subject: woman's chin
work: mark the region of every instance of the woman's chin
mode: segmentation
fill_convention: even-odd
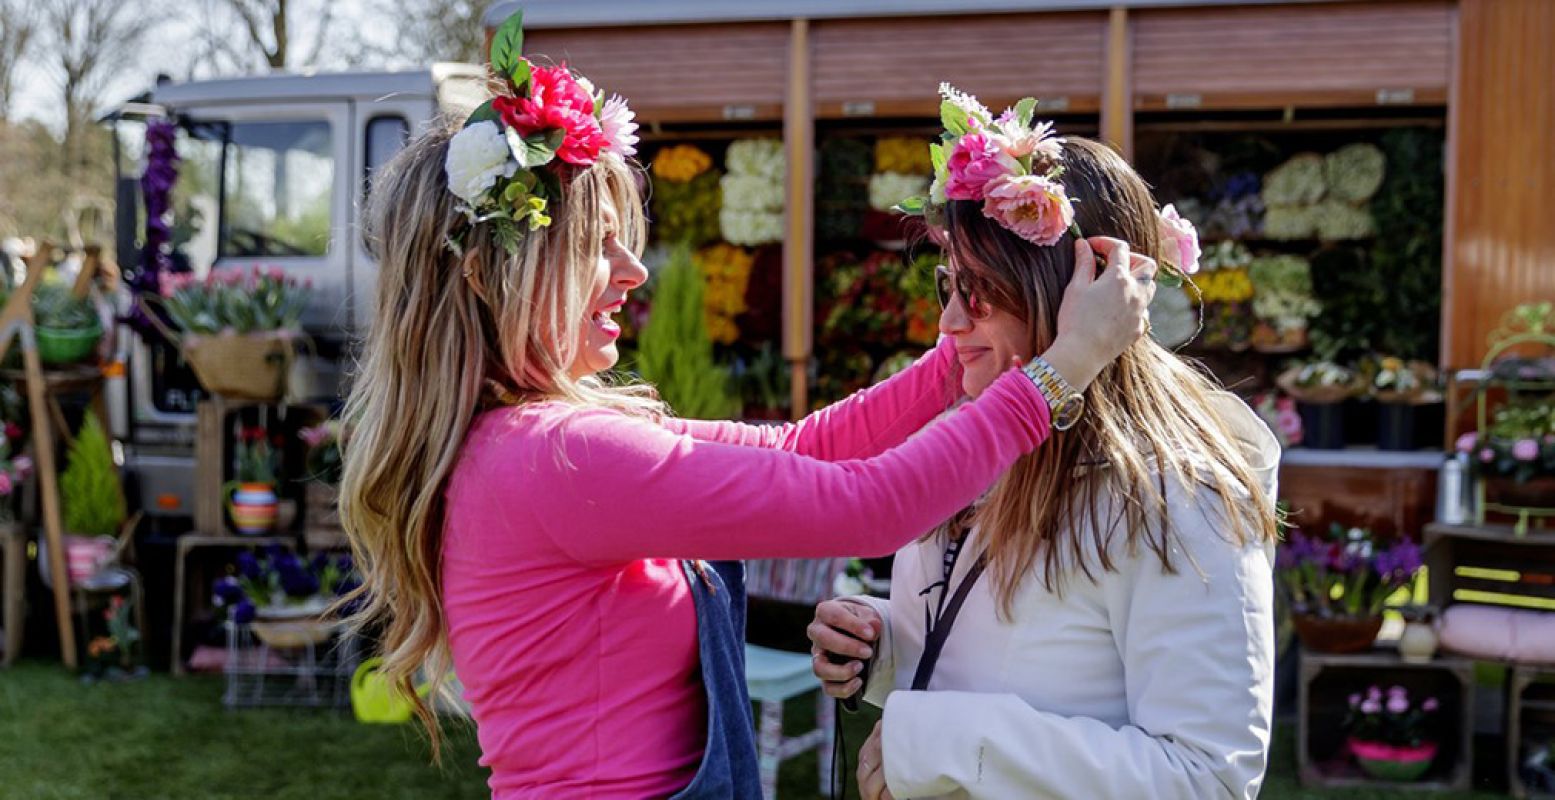
[[[974,399],[980,396],[991,384],[996,376],[983,375],[979,372],[968,372],[963,375],[962,386],[963,392],[969,397]]]

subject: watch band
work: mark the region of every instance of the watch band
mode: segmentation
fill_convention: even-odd
[[[1059,403],[1078,393],[1042,356],[1037,356],[1023,366],[1022,370],[1044,395],[1052,408],[1057,408]]]

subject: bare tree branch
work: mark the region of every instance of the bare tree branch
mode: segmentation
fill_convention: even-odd
[[[377,0],[374,10],[384,18],[399,21],[395,44],[395,57],[418,63],[441,61],[479,62],[484,41],[483,15],[497,0]]]
[[[43,18],[51,36],[51,55],[60,85],[66,121],[65,151],[67,172],[73,172],[83,161],[82,129],[93,124],[92,118],[99,107],[107,83],[128,64],[133,63],[147,33],[161,23],[161,17],[142,4],[125,0],[45,0],[41,4]]]
[[[0,0],[0,121],[9,121],[14,88],[14,77],[18,66],[27,56],[37,29],[37,17],[32,7],[17,0]]]

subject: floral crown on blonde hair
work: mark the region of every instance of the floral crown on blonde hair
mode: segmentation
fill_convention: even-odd
[[[618,94],[608,99],[585,78],[571,71],[565,63],[554,67],[537,66],[522,56],[522,12],[510,16],[495,32],[490,46],[490,67],[505,91],[478,106],[451,141],[444,166],[449,189],[461,201],[458,207],[471,225],[490,224],[498,244],[515,254],[524,235],[551,224],[550,205],[561,197],[562,179],[569,170],[590,167],[606,152],[625,158],[635,155],[638,138],[634,114]],[[451,235],[447,244],[456,254],[462,254],[467,228]]]
[[[894,208],[899,213],[941,220],[944,208],[952,200],[982,202],[984,215],[1018,236],[1039,246],[1053,246],[1067,233],[1083,236],[1075,222],[1074,203],[1059,180],[1064,172],[1062,147],[1064,140],[1054,134],[1052,122],[1034,120],[1037,101],[1029,96],[996,117],[974,97],[942,82],[940,116],[945,129],[937,143],[929,144],[934,176],[929,195],[909,198]],[[1198,268],[1199,246],[1195,228],[1169,205],[1157,212],[1162,240],[1169,245],[1170,258],[1163,273],[1193,274]]]

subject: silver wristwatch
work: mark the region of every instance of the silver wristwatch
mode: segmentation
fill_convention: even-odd
[[[1076,425],[1084,410],[1084,397],[1045,360],[1038,355],[1022,368],[1023,373],[1035,384],[1048,403],[1052,430],[1065,431]]]

